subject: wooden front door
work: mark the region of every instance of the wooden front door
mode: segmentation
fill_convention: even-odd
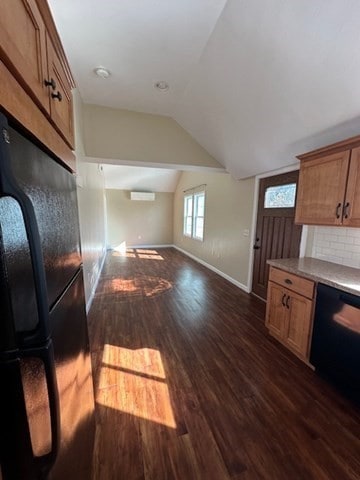
[[[269,265],[266,263],[268,259],[298,257],[299,254],[302,226],[294,224],[295,210],[295,201],[299,171],[294,171],[288,173],[265,178],[260,180],[259,189],[257,220],[254,247],[254,254],[253,275],[252,292],[261,298],[266,299],[269,270]]]

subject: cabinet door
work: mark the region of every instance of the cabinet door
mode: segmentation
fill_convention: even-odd
[[[309,343],[312,319],[312,310],[313,302],[300,295],[294,293],[288,290],[286,299],[285,301],[287,313],[284,331],[284,340],[288,346],[302,357],[306,359],[308,357]]]
[[[44,83],[47,75],[46,54],[45,26],[35,0],[1,0],[0,19],[0,54],[3,61],[18,80],[48,113],[49,111],[49,95],[48,88]]]
[[[347,190],[345,200],[343,223],[343,225],[354,227],[360,227],[360,148],[352,149],[349,171]]]
[[[278,337],[283,337],[285,324],[285,315],[287,314],[286,309],[284,306],[284,300],[286,296],[285,291],[282,287],[270,281],[268,284],[267,304],[266,317],[266,321],[265,323],[270,332],[274,335]]]
[[[47,36],[46,40],[48,56],[48,75],[55,80],[56,88],[50,92],[50,114],[53,121],[58,130],[73,149],[74,144],[73,129],[73,110],[71,89],[62,65],[56,53],[49,36]]]
[[[297,223],[325,225],[338,225],[342,223],[342,209],[345,196],[345,192],[349,162],[350,155],[350,151],[347,151],[312,160],[306,160],[301,163],[297,198],[295,221]]]

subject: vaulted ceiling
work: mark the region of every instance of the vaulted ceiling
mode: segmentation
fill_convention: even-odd
[[[356,0],[108,0],[101,2],[94,0],[50,0],[56,23],[84,102],[172,116],[237,179],[275,169],[294,163],[295,155],[360,132],[360,31],[359,26],[360,2]],[[92,69],[99,65],[107,67],[113,75],[106,81],[95,76]],[[166,92],[157,92],[152,85],[159,80],[166,80],[171,88]]]

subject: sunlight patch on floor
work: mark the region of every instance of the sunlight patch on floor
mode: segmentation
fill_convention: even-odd
[[[159,254],[159,253],[157,250],[147,249],[136,248],[135,251],[137,255],[138,258],[143,259],[163,260],[165,259]]]
[[[159,251],[151,249],[133,248],[126,248],[126,242],[122,242],[122,243],[113,248],[112,256],[122,257],[127,258],[138,258],[143,259],[162,260],[163,262],[164,258],[157,252]]]
[[[143,275],[138,275],[133,278],[127,279],[119,277],[110,279],[107,281],[106,290],[110,293],[114,293],[120,295],[122,294],[128,298],[131,297],[153,297],[171,289],[173,285],[170,281],[160,277]]]
[[[136,254],[135,253],[131,253],[125,252],[126,253],[118,252],[113,252],[112,255],[113,256],[129,258],[136,258]]]
[[[122,254],[126,253],[127,249],[126,245],[126,241],[124,241],[122,242],[118,245],[113,248],[113,249],[115,252],[124,253]]]
[[[116,278],[111,280],[111,290],[115,293],[121,292],[132,293],[136,292],[140,289],[135,285],[135,283],[134,279],[128,279]]]
[[[142,373],[154,376],[161,380],[165,380],[165,372],[162,361],[161,356],[159,351],[151,348],[141,348],[136,350],[108,344],[105,343],[102,362],[115,367],[131,370],[135,373]]]
[[[104,347],[98,391],[96,393],[96,402],[104,406],[173,428],[177,428],[171,404],[168,386],[165,379],[165,373],[159,350],[144,348],[134,350],[107,344]]]
[[[149,259],[160,260],[164,260],[164,258],[163,257],[159,255],[147,254],[142,254],[138,253],[138,257],[142,259]]]
[[[157,250],[143,249],[137,248],[136,251],[137,253],[144,254],[155,255],[159,255],[159,254]]]

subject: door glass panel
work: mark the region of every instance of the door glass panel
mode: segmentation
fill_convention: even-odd
[[[291,183],[291,184],[272,186],[268,187],[265,192],[264,208],[291,208],[295,206],[296,188],[296,183]]]

